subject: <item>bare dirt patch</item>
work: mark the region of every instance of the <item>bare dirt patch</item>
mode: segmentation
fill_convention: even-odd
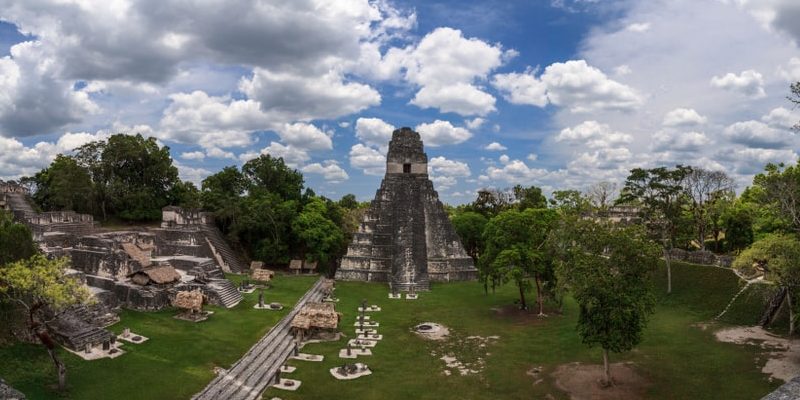
[[[771,379],[779,379],[785,382],[800,374],[800,340],[792,340],[775,335],[758,326],[752,327],[736,327],[719,330],[715,334],[718,341],[732,343],[758,345],[763,349],[767,350],[767,361],[763,367],[762,372],[770,375]]]
[[[494,335],[485,337],[481,336],[471,336],[463,337],[459,335],[454,335],[447,341],[438,345],[436,349],[432,349],[430,353],[432,357],[436,357],[444,362],[445,367],[442,373],[447,376],[454,375],[459,375],[463,376],[480,374],[484,369],[486,365],[486,360],[489,355],[488,348],[501,337]]]
[[[611,374],[614,385],[603,388],[602,381],[604,374],[602,365],[575,363],[559,365],[552,375],[558,388],[568,394],[572,400],[627,400],[644,399],[646,390],[651,383],[636,371],[633,363],[617,363],[611,364]]]

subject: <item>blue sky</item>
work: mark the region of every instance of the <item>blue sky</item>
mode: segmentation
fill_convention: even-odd
[[[624,1],[576,0],[532,1],[455,1],[325,0],[193,2],[149,1],[0,1],[0,156],[0,180],[31,174],[78,145],[119,132],[151,134],[170,147],[183,178],[197,182],[227,165],[238,165],[261,152],[279,156],[304,173],[308,187],[333,199],[352,192],[365,201],[373,196],[383,174],[383,156],[392,127],[410,126],[421,132],[430,161],[430,174],[443,201],[454,204],[472,201],[478,188],[536,184],[546,189],[585,189],[601,181],[621,182],[630,168],[683,163],[729,172],[743,188],[766,162],[795,162],[799,141],[790,128],[800,117],[785,99],[789,83],[800,80],[799,3],[791,0]]]

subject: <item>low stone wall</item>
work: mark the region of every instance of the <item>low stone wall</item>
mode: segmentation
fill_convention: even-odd
[[[699,250],[697,251],[688,251],[680,249],[672,249],[670,252],[670,258],[673,260],[697,264],[718,266],[727,268],[731,267],[734,257],[727,255],[717,255],[712,252]]]

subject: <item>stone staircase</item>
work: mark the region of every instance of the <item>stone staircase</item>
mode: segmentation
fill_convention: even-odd
[[[199,264],[195,266],[190,270],[190,274],[197,276],[205,275],[206,278],[217,279],[222,279],[225,277],[223,272],[217,265],[213,260],[210,260]]]
[[[323,295],[321,289],[323,279],[321,278],[297,303],[293,309],[282,319],[239,360],[230,367],[227,371],[223,372],[211,381],[206,388],[191,398],[198,400],[214,400],[218,399],[235,400],[251,400],[260,399],[262,394],[270,384],[274,383],[276,374],[287,358],[295,351],[296,345],[290,331],[290,325],[293,318],[307,302],[321,301]]]
[[[214,226],[206,225],[201,225],[200,230],[204,235],[209,244],[212,248],[221,258],[224,265],[220,265],[225,271],[229,272],[240,273],[246,271],[247,269],[241,260],[224,239],[221,234]]]
[[[209,282],[208,287],[217,294],[222,304],[226,308],[231,308],[236,306],[243,298],[242,294],[240,293],[232,282],[226,279],[216,279]]]
[[[24,213],[28,213],[35,214],[35,211],[30,204],[25,194],[19,193],[6,193],[6,199],[9,208],[13,211]]]

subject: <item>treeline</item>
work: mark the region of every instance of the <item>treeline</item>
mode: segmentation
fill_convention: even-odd
[[[28,187],[36,204],[43,210],[49,211],[68,210],[95,215],[105,221],[112,219],[133,222],[156,221],[161,219],[161,209],[166,205],[198,206],[199,191],[194,184],[180,180],[167,146],[159,146],[155,138],[145,138],[140,135],[116,134],[104,141],[92,142],[75,149],[75,155],[58,155],[50,165],[33,176],[21,178],[20,183]]]
[[[323,269],[344,254],[351,235],[365,209],[352,194],[335,201],[317,195],[310,189],[305,188],[302,174],[286,166],[282,159],[264,155],[249,161],[240,168],[232,166],[206,178],[199,189],[192,183],[180,179],[167,146],[159,146],[155,138],[145,138],[140,135],[116,134],[103,141],[92,142],[76,149],[73,155],[58,155],[50,165],[33,176],[23,178],[19,181],[29,189],[37,206],[44,211],[68,210],[91,214],[101,221],[132,223],[144,223],[160,220],[162,207],[170,205],[202,209],[213,213],[218,226],[233,245],[252,259],[281,264],[293,258],[303,258],[321,262]]]
[[[304,181],[301,173],[286,166],[283,160],[265,154],[246,163],[239,169],[232,166],[206,178],[202,183],[200,201],[204,209],[213,212],[219,228],[236,244],[242,247],[251,258],[272,263],[286,263],[293,258],[303,258],[321,262],[323,266],[332,266],[346,251],[351,235],[356,229],[366,206],[357,202],[355,196],[350,194],[337,201],[318,196],[309,188],[304,188]]]

